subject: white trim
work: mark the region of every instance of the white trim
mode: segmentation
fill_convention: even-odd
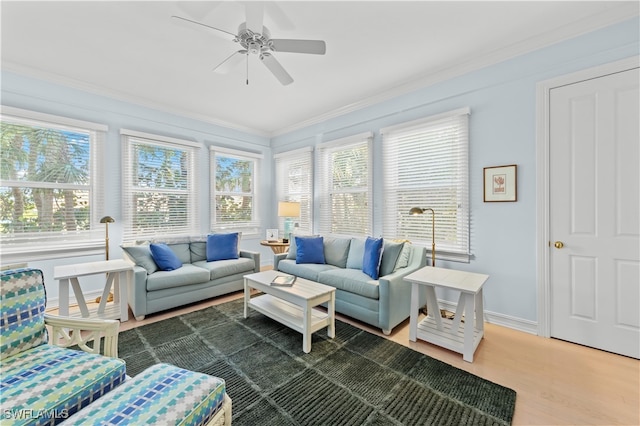
[[[330,148],[334,146],[343,146],[348,145],[354,143],[362,143],[366,139],[373,139],[373,132],[369,131],[337,139],[333,139],[329,141],[321,143],[317,146],[320,148]]]
[[[471,114],[470,107],[464,107],[458,109],[414,120],[397,124],[380,129],[380,134],[383,135],[386,133],[392,132],[398,129],[402,129],[404,131],[408,131],[412,130],[412,127],[419,127],[423,125],[428,123],[438,121],[450,117],[455,117],[466,114],[469,115]]]
[[[545,337],[550,337],[551,320],[550,315],[550,290],[549,249],[550,240],[549,227],[550,192],[549,186],[549,112],[550,90],[559,87],[639,67],[640,56],[632,57],[539,82],[536,86],[536,276],[538,299],[537,297],[538,335]]]
[[[55,126],[59,126],[62,125],[76,128],[80,128],[84,131],[91,130],[95,131],[108,132],[108,127],[107,125],[65,117],[43,113],[6,106],[0,106],[0,113],[14,118],[23,118],[32,120],[36,120],[49,123]]]
[[[288,151],[285,151],[274,154],[273,157],[274,159],[279,158],[285,156],[296,155],[300,153],[310,152],[314,150],[312,146],[308,146],[306,147],[305,147]]]
[[[171,144],[177,144],[196,148],[200,148],[203,146],[201,144],[196,142],[170,137],[154,134],[147,133],[138,131],[126,129],[120,129],[120,136],[126,136],[148,140],[151,143],[159,141]]]
[[[210,146],[210,151],[226,154],[234,156],[257,158],[258,159],[263,159],[265,155],[249,151],[238,150],[234,149],[215,146]]]

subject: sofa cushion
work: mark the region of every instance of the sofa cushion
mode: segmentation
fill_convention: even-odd
[[[157,265],[153,259],[151,253],[149,244],[141,244],[143,245],[127,246],[121,246],[122,249],[135,264],[143,268],[147,271],[147,274],[151,274],[157,271],[158,269]]]
[[[0,405],[6,409],[49,413],[58,412],[60,416],[73,414],[121,384],[125,380],[126,374],[125,362],[121,359],[105,357],[101,355],[44,344],[2,361]],[[45,422],[32,424],[54,424]],[[47,420],[43,417],[39,420]]]
[[[335,266],[326,264],[313,264],[311,263],[297,264],[296,260],[288,259],[283,259],[278,264],[278,270],[303,278],[318,282],[318,273],[329,270],[338,269]]]
[[[4,360],[9,357],[47,342],[47,333],[44,321],[44,317],[46,302],[46,296],[42,271],[38,269],[20,269],[3,271],[0,276],[1,280],[0,305],[2,316],[0,323],[0,360]]]
[[[361,238],[352,238],[350,245],[349,250],[346,266],[348,268],[362,270],[364,251],[365,239]]]
[[[111,425],[116,424],[145,425],[157,424],[196,425],[207,424],[223,404],[225,393],[225,383],[223,379],[165,364],[156,364],[141,373],[70,419],[64,424],[77,425]]]
[[[407,267],[409,265],[411,253],[412,252],[411,247],[411,243],[408,241],[404,241],[402,249],[395,264],[394,271],[399,269]]]
[[[158,271],[153,274],[147,276],[147,281],[146,285],[147,291],[151,291],[182,286],[207,282],[209,281],[210,272],[206,269],[198,267],[192,264],[185,264],[179,269],[168,271]]]
[[[206,261],[206,241],[202,241],[200,242],[191,242],[190,245],[191,259],[191,263],[194,263],[198,261]]]
[[[161,271],[170,271],[178,269],[182,267],[182,263],[175,254],[169,246],[163,243],[152,243],[150,246],[151,255]]]
[[[325,264],[323,237],[321,236],[315,237],[305,237],[295,236],[296,244],[296,263],[304,263]]]
[[[206,253],[206,260],[211,261],[231,259],[237,259],[239,256],[239,233],[222,233],[220,234],[211,234],[207,236]]]
[[[394,242],[389,240],[385,240],[383,246],[383,250],[379,268],[379,275],[384,276],[392,273],[395,269],[396,264],[399,256],[404,245],[404,243]]]
[[[378,279],[379,275],[379,269],[382,251],[383,239],[379,238],[367,237],[365,242],[365,246],[362,271],[374,279]]]
[[[353,269],[345,269],[337,268],[331,270],[323,271],[318,274],[318,282],[335,287],[337,289],[372,299],[379,299],[379,285],[378,281],[373,279],[362,271]]]
[[[190,247],[190,243],[166,243],[176,255],[182,264],[189,263],[191,262]]]
[[[255,267],[255,263],[253,259],[242,257],[244,258],[222,260],[209,262],[205,261],[198,261],[193,263],[193,265],[207,270],[210,274],[209,279],[212,280],[219,278],[238,274],[248,272],[254,272]]]
[[[346,267],[349,250],[351,239],[349,238],[325,238],[323,243],[324,247],[324,251],[325,263],[344,268]]]

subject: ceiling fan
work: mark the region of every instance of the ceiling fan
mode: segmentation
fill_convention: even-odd
[[[239,44],[241,48],[234,52],[215,67],[212,71],[221,72],[226,72],[246,58],[248,64],[249,55],[256,55],[271,73],[284,85],[291,84],[294,80],[273,55],[277,52],[283,52],[313,54],[324,55],[326,51],[326,43],[321,40],[273,39],[268,28],[263,25],[264,12],[263,5],[257,2],[250,2],[245,4],[246,10],[246,22],[241,23],[238,28],[237,34],[180,16],[173,15],[172,18],[175,23],[182,24],[193,28],[197,27],[213,31],[216,35],[220,35]]]

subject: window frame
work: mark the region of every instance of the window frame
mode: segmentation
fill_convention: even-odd
[[[385,208],[383,212],[383,236],[390,238],[405,238],[417,245],[428,247],[427,256],[431,258],[431,211],[426,211],[422,217],[410,217],[408,213],[411,207],[433,208],[435,212],[436,258],[469,263],[471,257],[470,246],[469,155],[469,124],[470,108],[466,107],[387,127],[382,129],[383,177]],[[411,146],[412,160],[427,158],[420,166],[428,170],[434,167],[434,161],[423,156],[427,155],[441,163],[447,159],[448,163],[447,167],[454,166],[452,171],[443,171],[435,178],[439,183],[427,181],[429,173],[420,174],[418,169],[405,165],[404,171],[411,174],[411,185],[399,183],[402,165],[398,163],[401,143]],[[446,208],[446,199],[455,193],[456,208],[454,212]],[[438,141],[431,147],[417,149],[418,143],[428,137],[432,141]],[[400,201],[402,189],[406,190],[405,200]],[[451,129],[449,133],[440,130],[448,125]],[[399,205],[402,203],[416,203],[413,205]],[[445,145],[449,141],[455,145],[449,146]],[[439,137],[432,132],[440,132]],[[408,201],[412,197],[415,201]]]
[[[275,174],[275,182],[277,201],[292,201],[300,203],[300,217],[293,220],[299,225],[295,230],[296,233],[309,234],[313,233],[313,190],[314,186],[313,177],[314,166],[313,147],[305,147],[305,148],[278,153],[274,155]],[[289,181],[284,177],[289,175],[294,164],[301,164],[303,168],[306,166],[306,175],[300,178],[303,182],[303,187],[298,191],[290,191]],[[278,217],[278,225],[280,230],[284,231],[284,226],[285,218]]]
[[[260,206],[259,195],[257,188],[257,178],[260,172],[261,162],[264,155],[252,152],[239,150],[210,145],[210,232],[240,232],[244,235],[261,235],[261,220],[257,212]],[[252,197],[251,218],[249,221],[228,222],[217,222],[217,209],[216,196],[220,195],[216,190],[216,182],[217,162],[216,160],[218,156],[245,161],[251,161],[253,164],[253,170],[251,178],[251,190],[249,193],[235,192],[228,192],[227,195],[236,196],[247,196],[247,194]]]
[[[49,182],[1,180],[0,186],[19,187],[85,190],[89,193],[89,229],[81,231],[68,231],[34,232],[9,235],[2,234],[0,241],[0,249],[3,263],[26,262],[81,255],[92,255],[104,253],[103,226],[98,222],[104,214],[104,170],[101,162],[108,125],[16,108],[2,105],[0,109],[0,122],[89,134],[89,175],[87,184],[64,184]]]
[[[317,178],[319,206],[319,219],[317,225],[317,232],[324,235],[363,237],[373,233],[373,178],[372,173],[373,155],[372,144],[373,136],[372,132],[365,132],[347,137],[333,140],[318,145],[317,166],[318,173]],[[332,184],[334,166],[331,162],[331,155],[336,152],[354,149],[365,145],[367,152],[367,158],[366,162],[367,172],[366,186],[352,187],[343,191],[335,191]],[[359,193],[365,194],[364,214],[360,218],[364,224],[363,232],[350,232],[340,229],[334,232],[336,226],[333,222],[331,198],[333,194],[348,194]]]
[[[180,139],[142,132],[126,129],[120,129],[122,148],[123,170],[122,177],[123,243],[145,240],[150,240],[158,234],[179,236],[200,234],[200,186],[198,158],[198,152],[201,147],[198,143]],[[164,148],[183,151],[187,153],[187,177],[186,189],[168,189],[162,188],[154,189],[134,187],[134,148],[137,146]],[[173,230],[159,227],[150,227],[142,231],[136,231],[133,227],[134,210],[136,207],[133,203],[133,196],[139,192],[154,192],[160,194],[184,194],[188,198],[186,215],[186,224]]]

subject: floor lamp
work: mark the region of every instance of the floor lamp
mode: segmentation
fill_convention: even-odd
[[[106,260],[109,260],[109,233],[108,229],[110,223],[114,223],[116,221],[110,216],[105,216],[100,219],[100,224],[105,223],[105,254]],[[108,298],[108,302],[113,301],[113,295],[114,294],[110,293]],[[101,297],[96,298],[96,303],[100,303]]]
[[[435,211],[431,208],[424,208],[414,207],[410,209],[409,214],[413,216],[423,214],[427,210],[431,211],[432,215],[432,251],[431,255],[432,261],[432,266],[436,267],[435,266]]]

